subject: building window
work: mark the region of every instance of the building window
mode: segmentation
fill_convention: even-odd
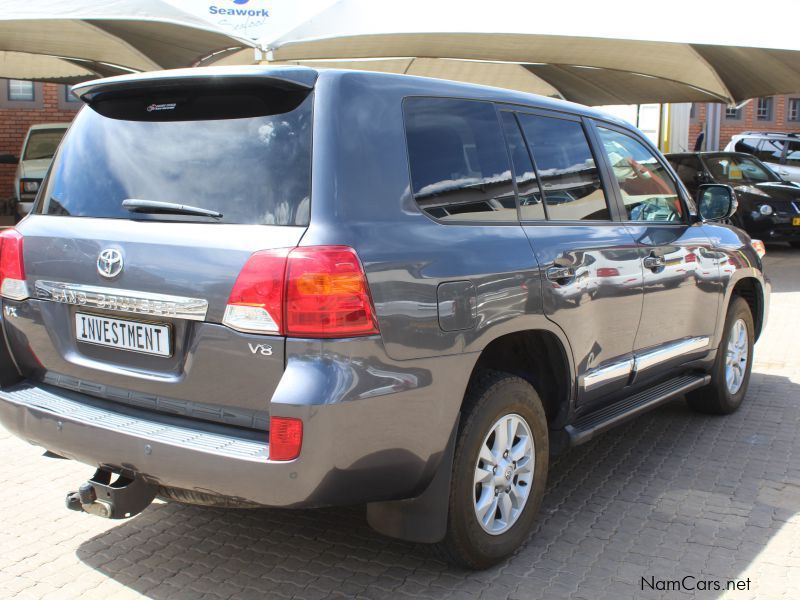
[[[728,106],[725,112],[725,118],[728,120],[741,120],[741,109],[736,107],[732,107]]]
[[[800,98],[789,98],[787,106],[787,121],[800,122]]]
[[[771,121],[773,118],[773,98],[771,97],[758,98],[756,109],[756,120],[763,121]]]
[[[63,87],[64,93],[64,101],[68,103],[74,103],[80,101],[76,95],[72,93],[72,86],[66,85]]]
[[[8,80],[8,101],[32,101],[35,99],[34,84],[32,81],[12,80]]]

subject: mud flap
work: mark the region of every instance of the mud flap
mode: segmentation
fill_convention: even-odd
[[[444,539],[447,529],[451,480],[456,439],[460,418],[460,414],[456,421],[436,472],[431,482],[422,494],[412,499],[367,504],[367,520],[370,526],[383,535],[411,542],[424,543],[436,543]]]

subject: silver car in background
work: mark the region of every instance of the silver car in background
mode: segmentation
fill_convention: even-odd
[[[22,147],[19,160],[14,179],[14,196],[17,202],[16,211],[20,218],[26,216],[30,211],[42,181],[45,176],[60,142],[69,127],[69,123],[50,123],[32,125],[26,134]]]

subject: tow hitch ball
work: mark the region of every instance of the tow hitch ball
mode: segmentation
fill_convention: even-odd
[[[113,475],[111,470],[101,468],[97,470],[93,477],[88,481],[80,485],[78,491],[68,493],[66,499],[66,505],[68,509],[73,510],[111,519],[122,519],[134,516],[151,504],[157,493],[158,486],[146,480],[138,474],[126,473],[120,474],[112,484],[111,480]]]

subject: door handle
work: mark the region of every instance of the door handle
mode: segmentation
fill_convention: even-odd
[[[575,272],[573,268],[569,267],[563,267],[551,266],[546,271],[546,276],[548,280],[554,281],[558,281],[572,278],[575,276]]]
[[[664,267],[665,263],[664,258],[653,253],[643,259],[643,263],[644,267],[648,269],[653,270]]]

